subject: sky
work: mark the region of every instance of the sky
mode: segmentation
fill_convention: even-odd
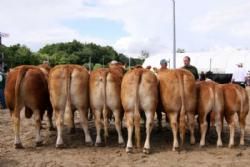
[[[10,37],[2,39],[3,43],[8,46],[20,43],[25,45],[35,51],[47,44],[59,42],[68,42],[75,39],[84,43],[93,42],[103,46],[109,45],[119,52],[132,57],[140,56],[142,50],[148,51],[151,56],[158,55],[163,55],[168,52],[172,52],[173,45],[173,39],[172,0],[1,0],[0,5],[0,32],[8,33]],[[219,48],[236,48],[249,49],[250,39],[250,0],[175,0],[176,4],[176,47],[185,49],[188,52],[197,52]]]

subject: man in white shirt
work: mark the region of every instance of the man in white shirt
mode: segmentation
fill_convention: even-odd
[[[232,78],[232,82],[238,84],[243,87],[245,88],[246,77],[247,75],[247,69],[246,71],[243,67],[243,65],[244,64],[241,63],[237,64],[237,67],[234,72]]]

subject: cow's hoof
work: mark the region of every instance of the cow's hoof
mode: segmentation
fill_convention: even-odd
[[[179,147],[174,147],[173,146],[172,151],[176,152],[174,151],[178,151],[179,153],[180,149]]]
[[[90,147],[93,146],[93,142],[85,142],[85,145]]]
[[[15,149],[24,149],[23,145],[20,143],[18,143],[14,145],[15,147]]]
[[[98,147],[104,147],[106,145],[103,143],[95,143],[95,146]]]
[[[120,148],[124,148],[126,146],[124,142],[120,143],[118,143]]]
[[[52,127],[49,127],[49,131],[56,131],[56,128]]]
[[[148,148],[144,148],[143,151],[143,153],[148,154],[150,154],[150,149]]]
[[[126,151],[128,154],[132,153],[133,148],[131,147],[126,147]]]
[[[40,147],[43,146],[43,142],[41,141],[37,142],[36,143],[36,147]]]
[[[196,141],[195,143],[195,139],[191,139],[190,144],[191,145],[195,145]]]
[[[56,144],[56,148],[58,149],[62,149],[66,147],[65,146],[64,144]]]
[[[235,146],[233,145],[229,145],[228,148],[233,148]]]
[[[205,147],[205,145],[201,145],[198,147],[203,148]]]

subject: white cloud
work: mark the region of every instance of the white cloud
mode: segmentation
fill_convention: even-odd
[[[23,43],[34,49],[38,47],[40,42],[40,47],[46,43],[70,41],[68,40],[77,39],[83,41],[88,41],[97,42],[100,44],[111,44],[119,51],[128,54],[139,54],[142,49],[147,50],[153,53],[161,51],[161,47],[166,47],[171,39],[167,38],[170,30],[171,29],[169,24],[170,20],[169,16],[167,14],[171,8],[170,6],[171,2],[166,3],[164,0],[158,0],[154,2],[150,0],[145,0],[142,4],[141,1],[125,0],[76,0],[72,1],[68,0],[55,0],[51,1],[47,0],[24,0],[20,1],[16,0],[2,0],[0,10],[4,14],[0,15],[1,24],[4,29],[0,30],[10,33],[10,38],[6,39],[6,44]],[[121,22],[124,26],[124,31],[127,31],[128,36],[123,37],[113,44],[106,40],[93,38],[89,36],[83,36],[76,30],[70,28],[63,24],[63,21],[73,19],[80,19],[83,18],[102,18]]]
[[[108,44],[114,46],[118,51],[132,56],[140,54],[140,50],[148,50],[152,55],[165,54],[168,49],[171,53],[172,47],[172,0],[144,0],[142,1],[128,0],[34,0],[1,0],[0,11],[1,11],[0,20],[0,31],[9,33],[11,37],[3,39],[3,43],[8,44],[20,43],[25,44],[34,49],[41,47],[47,43],[68,41],[75,39],[82,41],[94,42],[104,45]],[[245,47],[250,37],[249,29],[250,27],[250,21],[248,17],[250,14],[250,2],[247,0],[214,0],[206,1],[188,0],[176,0],[176,8],[177,48],[183,48],[188,51],[193,50],[207,49],[219,46],[221,47],[233,45],[237,38],[237,47],[241,46]],[[68,26],[64,21],[75,20],[80,20],[86,18],[100,18],[117,21],[123,25],[123,29],[127,35],[122,37],[115,42],[111,43],[108,39],[94,38],[89,35],[82,35],[79,31]]]
[[[19,43],[27,45],[33,49],[37,49],[47,43],[60,42],[70,41],[74,39],[86,42],[96,42],[100,44],[109,44],[109,42],[102,39],[94,38],[87,36],[83,36],[75,30],[64,25],[62,21],[79,18],[78,13],[82,13],[84,8],[83,1],[79,0],[75,0],[72,2],[69,0],[25,0],[20,1],[16,0],[2,0],[0,8],[1,13],[0,18],[1,31],[6,32],[10,34],[10,38],[3,39],[3,42],[8,45]]]
[[[98,0],[97,5],[87,10],[85,14],[88,16],[92,16],[115,20],[122,22],[124,25],[124,29],[128,34],[127,36],[123,37],[117,41],[113,46],[119,51],[127,54],[136,55],[140,54],[140,50],[148,50],[150,53],[155,54],[165,48],[171,46],[171,35],[172,31],[171,20],[171,9],[172,11],[171,1],[168,2],[164,0],[150,1],[152,0],[144,0],[143,3],[141,1],[127,0],[121,0],[117,1],[113,0]]]
[[[249,21],[250,9],[250,3],[249,1],[245,1],[244,3],[237,1],[239,2],[231,3],[226,3],[221,6],[217,7],[216,9],[204,14],[205,15],[201,15],[198,17],[193,19],[191,29],[195,32],[206,33],[216,31],[222,31],[231,34],[241,34],[243,33],[248,36],[249,34],[248,32],[244,32],[244,31],[235,33],[234,29],[239,29],[235,27],[239,27],[243,26],[243,31],[246,26],[249,30],[250,19]]]

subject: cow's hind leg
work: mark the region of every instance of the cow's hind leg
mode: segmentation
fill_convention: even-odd
[[[88,117],[87,119],[88,115],[88,109],[81,109],[79,110],[80,116],[80,120],[85,136],[85,144],[88,145],[93,145],[93,142],[89,132],[88,125]]]
[[[226,114],[226,120],[229,126],[230,132],[230,136],[229,143],[228,147],[230,148],[234,146],[234,142],[235,128],[235,122],[234,118],[235,119],[234,117],[235,113],[233,114]],[[232,111],[228,113],[233,113]]]
[[[40,132],[41,128],[40,129],[41,125],[41,116],[40,112],[42,112],[38,110],[34,110],[34,117],[35,125],[36,133],[36,137],[35,142],[36,140],[36,145],[37,147],[42,146],[42,140]]]
[[[246,119],[246,115],[244,113],[240,113],[242,114],[238,115],[239,117],[240,131],[241,129],[240,140],[240,145],[244,145],[245,144],[244,141],[245,131]]]
[[[216,125],[215,123],[218,138],[217,139],[217,147],[221,147],[223,146],[221,136],[222,131],[223,123],[222,111],[219,111],[215,112],[215,121]]]
[[[208,124],[207,121],[206,117],[207,119],[207,115],[206,111],[199,109],[199,115],[200,131],[201,136],[200,143],[200,147],[206,146],[205,145],[205,141]]]
[[[151,153],[150,152],[150,137],[153,126],[154,116],[154,111],[146,111],[146,140],[144,146],[143,152],[147,154]]]
[[[172,150],[175,151],[176,151],[177,148],[179,148],[178,137],[178,125],[177,120],[178,114],[176,113],[171,113],[170,115],[169,113],[170,124],[172,129],[173,137],[173,146]]]
[[[104,124],[104,139],[106,146],[107,144],[107,143],[109,135],[108,132],[109,122],[108,118],[109,120],[109,110],[105,107],[104,106],[103,113],[103,118],[104,122],[103,120]]]
[[[101,119],[101,110],[93,110],[94,112],[95,120],[96,132],[96,136],[97,134],[96,139],[95,146],[102,146],[101,135],[101,126],[102,128]]]
[[[194,113],[190,112],[192,111],[187,111],[188,122],[189,126],[190,134],[190,143],[191,145],[195,144],[195,137],[194,133],[195,125],[195,117]],[[186,121],[180,121],[180,123],[184,122]]]
[[[53,124],[53,119],[52,121],[53,114],[53,110],[52,109],[48,109],[47,111],[47,115],[49,127],[49,131],[55,131],[56,130]]]
[[[54,110],[55,112],[56,119],[57,133],[56,148],[63,148],[64,146],[63,137],[62,139],[63,131],[64,119],[63,115],[63,111],[61,110]]]
[[[121,126],[121,118],[120,113],[121,115],[120,110],[114,110],[115,122],[115,124],[116,130],[118,134],[118,141],[119,145],[124,145],[124,140],[122,135]]]
[[[139,112],[135,112],[134,117],[135,132],[136,146],[137,148],[141,148],[141,140],[140,127],[141,129],[140,125],[141,121],[140,123],[141,119],[141,117]]]
[[[127,143],[126,150],[127,153],[131,153],[133,148],[132,140],[133,132],[133,125],[134,127],[133,120],[133,112],[131,111],[125,111],[126,123],[127,123],[128,137]]]
[[[18,149],[23,148],[20,138],[20,110],[14,110],[14,112],[11,111],[12,115],[13,127],[15,136],[14,143],[15,148]]]

